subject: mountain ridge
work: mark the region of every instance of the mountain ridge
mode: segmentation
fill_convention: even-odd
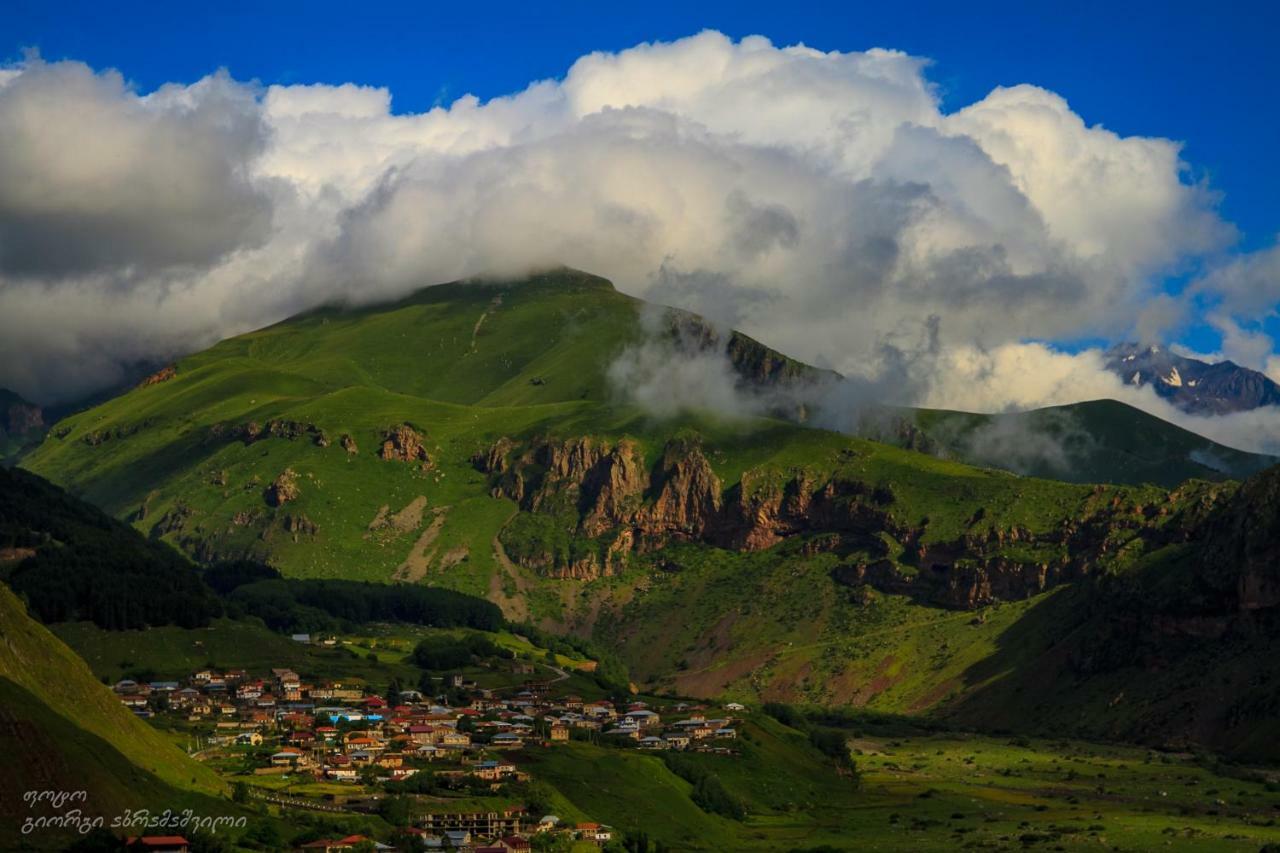
[[[1106,354],[1106,367],[1129,384],[1141,387],[1150,387],[1160,396],[1187,413],[1202,415],[1217,415],[1250,410],[1266,406],[1280,405],[1280,385],[1261,372],[1240,366],[1229,360],[1212,363],[1178,354],[1163,347],[1126,343],[1110,348]]]

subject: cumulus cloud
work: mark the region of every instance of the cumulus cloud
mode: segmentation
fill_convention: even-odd
[[[271,205],[267,192],[250,182],[249,168],[264,149],[266,132],[253,92],[220,73],[189,87],[167,86],[144,98],[131,91],[117,72],[96,73],[78,62],[46,63],[35,57],[0,87],[0,273],[17,278],[59,278],[77,275],[144,275],[182,264],[206,268],[240,246],[263,243],[270,227]]]
[[[167,358],[335,298],[365,303],[445,280],[564,263],[610,277],[623,291],[705,313],[787,353],[852,377],[855,396],[992,411],[1132,392],[1102,369],[1100,354],[1065,355],[1037,341],[1158,334],[1181,321],[1186,301],[1160,296],[1157,277],[1230,246],[1235,231],[1217,215],[1212,191],[1188,179],[1178,143],[1154,137],[1124,137],[1083,120],[1060,95],[1032,86],[1005,87],[956,112],[943,113],[923,59],[892,50],[831,52],[705,32],[690,38],[581,57],[559,78],[484,103],[470,96],[420,114],[395,114],[389,90],[352,84],[258,87],[218,73],[194,84],[138,93],[117,72],[29,59],[0,77],[0,385],[46,400],[82,393],[124,375],[134,362]],[[661,370],[682,370],[656,349],[614,367],[619,380],[643,390]],[[1235,294],[1269,262],[1262,258],[1247,269],[1224,266],[1207,288]],[[704,363],[686,370],[681,382],[706,400],[720,367]]]

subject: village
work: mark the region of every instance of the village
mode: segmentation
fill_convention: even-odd
[[[181,681],[119,681],[112,687],[121,702],[137,715],[190,733],[192,755],[216,766],[235,785],[238,799],[261,801],[284,808],[386,815],[385,801],[404,796],[424,806],[393,819],[399,834],[393,844],[378,843],[361,836],[314,840],[298,847],[306,851],[434,849],[491,853],[545,848],[555,838],[606,846],[617,834],[608,826],[536,812],[518,796],[534,776],[523,766],[530,750],[554,749],[575,740],[618,749],[705,752],[732,756],[743,706],[732,702],[720,708],[672,700],[669,704],[632,698],[622,702],[555,692],[556,682],[532,679],[507,688],[484,687],[459,674],[440,676],[433,691],[394,688],[377,693],[358,680],[310,682],[289,668],[273,668],[269,673],[204,668]],[[498,798],[507,804],[483,809],[449,807],[450,798],[473,805],[478,797]],[[520,673],[533,674],[533,667],[519,662]]]

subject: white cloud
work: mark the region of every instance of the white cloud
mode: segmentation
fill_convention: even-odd
[[[1123,335],[1176,323],[1180,304],[1153,303],[1153,275],[1222,247],[1233,237],[1206,188],[1186,181],[1177,143],[1090,127],[1056,94],[1025,85],[999,90],[952,115],[941,111],[923,59],[894,51],[828,52],[706,32],[690,38],[583,56],[564,75],[483,104],[471,96],[421,114],[394,115],[391,91],[352,84],[255,88],[219,75],[139,97],[113,72],[95,74],[80,64],[28,61],[0,80],[0,129],[23,144],[0,153],[0,174],[38,176],[0,190],[0,383],[45,400],[101,385],[135,359],[168,357],[337,297],[368,302],[439,281],[561,262],[608,276],[627,292],[680,304],[733,323],[778,349],[927,402],[991,409],[1097,394],[1107,383],[1082,356],[1065,363],[1023,341]],[[52,221],[47,238],[75,251],[33,250],[17,238]],[[78,143],[90,120],[113,156],[87,156]]]
[[[0,275],[29,278],[116,274],[127,278],[185,265],[207,268],[241,246],[260,244],[268,237],[272,209],[264,188],[250,184],[248,169],[265,145],[265,132],[252,91],[219,73],[188,87],[167,86],[145,98],[133,93],[115,71],[98,74],[76,62],[48,63],[32,58],[0,88]]]

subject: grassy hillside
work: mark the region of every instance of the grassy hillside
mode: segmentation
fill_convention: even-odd
[[[975,508],[982,505],[990,523],[1046,529],[1077,509],[1089,490],[1012,477],[775,420],[716,421],[698,417],[656,422],[637,409],[615,404],[604,373],[618,349],[641,336],[637,303],[589,275],[563,273],[512,286],[467,284],[428,288],[399,304],[356,310],[326,309],[229,341],[179,362],[172,379],[141,388],[65,420],[24,464],[149,533],[200,557],[252,555],[268,559],[290,575],[428,581],[499,599],[513,615],[560,619],[573,604],[566,595],[504,559],[494,544],[517,505],[493,494],[471,459],[502,437],[594,435],[606,440],[629,436],[652,465],[670,438],[694,430],[724,488],[732,488],[749,470],[758,482],[807,468],[820,474],[841,469],[871,482],[893,483],[906,513],[931,519],[930,537],[957,535]],[[422,437],[421,453],[411,461],[381,459],[382,442],[402,423]],[[272,485],[287,471],[297,492],[283,505],[274,505]]]
[[[646,686],[688,693],[857,704],[897,712],[999,717],[1009,727],[1072,725],[1074,731],[1171,739],[1225,733],[1214,745],[1237,750],[1264,739],[1259,714],[1237,714],[1220,691],[1202,690],[1183,661],[1212,662],[1221,672],[1247,673],[1260,652],[1250,644],[1230,646],[1211,660],[1192,642],[1155,676],[1155,658],[1130,660],[1130,668],[1077,670],[1057,638],[1097,633],[1080,610],[1102,612],[1097,600],[1051,591],[1084,578],[1119,577],[1138,567],[1158,581],[1171,565],[1165,560],[1236,487],[1195,481],[1172,491],[1155,486],[1096,486],[1019,476],[771,418],[718,419],[706,414],[659,420],[617,399],[606,372],[620,350],[647,335],[640,304],[590,275],[561,270],[521,282],[433,286],[393,305],[315,311],[181,360],[156,381],[61,422],[24,464],[197,559],[249,556],[267,560],[291,577],[349,578],[437,585],[487,597],[513,619],[610,641]],[[1194,438],[1112,403],[1079,406],[1069,420],[1045,414],[1044,434],[1070,449],[1078,431],[1090,435],[1088,479],[1161,480],[1208,471]],[[751,382],[808,381],[804,366],[735,337],[724,346]],[[921,414],[926,435],[959,418],[954,434],[969,439],[996,421],[945,413]],[[1026,680],[1051,671],[1063,686],[1058,704],[1029,699]],[[1143,699],[1112,714],[1113,686],[1127,677]],[[1175,709],[1189,701],[1206,721],[1191,723]],[[1246,700],[1266,701],[1252,686]]]
[[[990,415],[937,410],[920,410],[905,416],[920,431],[914,437],[937,452],[978,465],[1008,468],[1022,474],[1078,482],[1128,483],[1152,483],[1170,488],[1190,478],[1216,480],[1245,478],[1277,462],[1275,458],[1229,448],[1115,400],[1098,400],[1010,414]]]
[[[20,600],[0,584],[0,706],[4,724],[0,729],[0,740],[6,759],[0,791],[6,817],[1,843],[7,846],[16,842],[18,826],[9,818],[57,814],[47,802],[29,808],[24,802],[25,792],[47,790],[86,791],[87,800],[73,804],[91,815],[116,816],[128,808],[151,807],[193,808],[203,814],[226,813],[228,806],[214,799],[223,793],[223,784],[206,768],[189,759],[161,735],[126,709],[63,642],[28,616]],[[38,832],[25,840],[38,846],[59,846],[65,834]]]
[[[1188,757],[1056,738],[994,738],[940,728],[923,728],[892,716],[852,715],[839,722],[836,731],[848,738],[860,779],[838,774],[829,759],[812,747],[804,734],[756,712],[743,725],[736,756],[690,755],[679,758],[712,774],[747,811],[741,822],[701,809],[692,799],[691,785],[655,755],[575,743],[568,747],[527,753],[533,773],[553,785],[576,808],[629,833],[642,833],[673,850],[800,850],[813,848],[897,851],[976,849],[1120,850],[1137,851],[1157,849],[1253,851],[1280,838],[1273,819],[1273,797],[1264,776],[1244,772],[1231,777]]]

